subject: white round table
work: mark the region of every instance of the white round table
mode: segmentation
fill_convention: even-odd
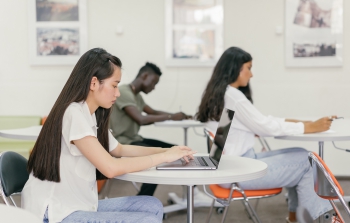
[[[195,120],[187,120],[175,121],[169,120],[167,121],[160,122],[156,122],[153,124],[157,127],[172,127],[183,128],[184,132],[184,145],[186,146],[188,145],[187,132],[188,128],[193,127],[203,127],[205,124]]]
[[[319,154],[322,159],[324,158],[324,141],[350,141],[350,120],[348,119],[335,119],[332,123],[330,130],[326,131],[326,132],[307,134],[302,134],[274,137],[277,139],[289,140],[304,141],[318,141],[319,147]]]
[[[25,140],[36,140],[42,128],[42,126],[31,126],[31,127],[16,129],[4,130],[0,130],[0,137],[16,139]]]
[[[140,172],[130,173],[116,177],[117,179],[136,182],[156,184],[177,185],[183,185],[187,186],[187,222],[193,223],[193,186],[197,185],[218,184],[229,183],[246,181],[263,177],[267,171],[267,164],[261,161],[248,158],[223,155],[220,161],[219,168],[216,170],[156,170],[155,167]],[[197,155],[203,155],[202,153]]]
[[[42,223],[42,220],[41,220],[31,213],[23,209],[14,207],[15,206],[7,206],[3,204],[0,204],[0,216],[1,222],[21,223]]]

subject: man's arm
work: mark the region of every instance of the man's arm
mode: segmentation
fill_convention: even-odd
[[[189,117],[187,115],[181,112],[175,113],[173,114],[154,110],[148,106],[144,106],[150,108],[150,110],[146,110],[149,112],[143,111],[148,115],[144,115],[134,106],[127,106],[123,108],[127,115],[140,125],[147,125],[155,123],[153,122],[158,122],[168,120],[181,120],[186,119]]]
[[[162,111],[156,110],[147,105],[146,104],[143,110],[146,113],[150,115],[168,115],[175,116],[176,119],[171,119],[174,120],[191,119],[193,118],[193,117],[182,112],[172,113],[170,113]]]
[[[150,114],[144,115],[134,106],[127,106],[123,108],[127,115],[140,125],[147,125],[152,124],[155,122],[163,121],[172,119],[172,115],[170,114],[162,114],[156,115]]]

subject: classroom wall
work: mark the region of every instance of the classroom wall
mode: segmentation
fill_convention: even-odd
[[[284,34],[278,36],[275,32],[276,26],[284,26],[284,1],[278,0],[260,1],[252,0],[238,1],[224,0],[224,47],[239,46],[251,53],[253,57],[253,75],[252,83],[254,103],[263,113],[281,117],[319,117],[334,114],[350,118],[350,104],[347,98],[350,80],[349,74],[350,46],[344,41],[344,66],[337,68],[286,68],[284,64]],[[88,48],[102,47],[121,58],[123,65],[122,83],[129,83],[135,76],[139,68],[147,61],[157,63],[164,73],[155,91],[144,97],[145,101],[154,108],[174,112],[181,110],[193,115],[197,108],[204,88],[212,72],[212,68],[178,68],[165,66],[164,51],[164,0],[106,0],[100,1],[88,0]],[[0,10],[0,115],[47,115],[74,66],[30,66],[28,56],[28,11],[27,0],[3,1]],[[142,127],[141,134],[146,137],[151,137],[178,144],[183,143],[183,133],[182,129],[156,127],[152,126]],[[330,144],[325,143],[325,155],[327,162],[336,175],[350,176],[350,171],[344,167],[350,155],[334,149]],[[206,152],[205,140],[199,127],[197,134],[190,128],[189,133],[189,146],[201,152]],[[317,152],[317,142],[304,143],[267,139],[274,149],[282,147],[298,145]],[[350,5],[344,1],[344,40],[349,40],[349,17]],[[124,29],[123,35],[117,35],[116,30],[121,25]],[[338,144],[350,148],[350,143],[345,142]]]

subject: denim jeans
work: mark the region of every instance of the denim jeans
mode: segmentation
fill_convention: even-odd
[[[149,196],[128,196],[130,197],[110,198],[112,199],[99,200],[98,204],[98,208],[97,212],[83,211],[77,211],[72,213],[62,220],[62,223],[71,223],[75,222],[84,223],[148,223],[152,222],[157,223],[162,222],[163,214],[163,205],[157,198]],[[43,221],[44,223],[48,223],[48,216],[46,211]]]
[[[312,169],[308,160],[308,151],[302,148],[295,147],[293,148],[289,148],[257,153],[256,154],[252,148],[242,156],[263,161],[268,165],[268,169],[267,173],[264,177],[249,181],[241,182],[239,184],[242,188],[247,190],[276,188],[281,187],[285,187],[288,191],[288,208],[290,212],[296,212],[298,205],[307,209],[314,220],[326,212],[332,209],[329,201],[321,198],[314,192],[313,178]],[[222,184],[221,187],[229,188],[231,184]]]

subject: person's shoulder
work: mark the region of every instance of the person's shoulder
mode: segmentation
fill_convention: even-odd
[[[76,113],[82,113],[84,112],[84,108],[83,107],[85,102],[72,102],[67,108],[65,112],[65,115],[70,115]]]
[[[121,85],[118,87],[121,92],[122,90],[125,91],[131,91],[131,89],[129,85],[128,84],[125,84]]]
[[[248,100],[244,94],[239,90],[236,88],[229,86],[228,86],[226,90],[226,95],[230,96],[230,98],[231,98],[238,101],[241,100]]]

